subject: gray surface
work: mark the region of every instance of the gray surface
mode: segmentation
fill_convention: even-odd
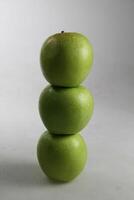
[[[32,200],[41,199],[72,200],[76,199],[109,200],[133,200],[134,198],[134,125],[134,52],[134,1],[117,0],[111,1],[97,0],[91,1],[77,0],[79,1],[64,0],[50,1],[44,0],[32,1],[0,0],[0,199],[5,200],[16,200],[27,199]],[[95,102],[95,108],[94,115],[90,123],[83,131],[83,135],[87,143],[89,151],[89,161],[86,168],[81,175],[71,183],[63,184],[58,184],[50,182],[42,173],[38,166],[36,158],[36,145],[39,138],[44,129],[38,113],[38,98],[41,91],[47,84],[42,75],[39,65],[39,54],[41,45],[45,38],[52,34],[61,30],[82,32],[89,37],[94,46],[95,58],[94,64],[92,72],[84,84],[94,92]]]

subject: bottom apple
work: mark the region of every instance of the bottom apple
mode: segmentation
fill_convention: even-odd
[[[46,131],[47,132],[43,133],[39,140],[37,147],[37,155],[40,166],[44,173],[50,178],[58,181],[62,181],[65,182],[70,181],[80,174],[80,173],[83,169],[86,163],[87,157],[87,150],[86,145],[81,135],[78,133],[74,135],[53,135]]]

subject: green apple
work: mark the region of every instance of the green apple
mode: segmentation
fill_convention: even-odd
[[[71,88],[56,87],[54,86],[48,85],[42,92],[40,96],[39,103],[39,110],[41,118],[44,124],[49,131],[54,134],[74,134],[80,131],[86,126],[92,115],[93,111],[94,103],[92,94],[90,93],[88,89],[82,86]]]
[[[87,152],[86,145],[81,135],[78,133],[74,135],[56,135],[50,134],[47,130],[40,138],[37,147],[37,155],[40,166],[44,173],[50,178],[59,181],[70,181],[80,174],[80,173],[83,169],[86,163],[87,157]]]
[[[83,35],[79,33],[71,32],[62,32],[51,36],[45,41],[42,47],[41,52],[40,58],[41,68],[44,75],[48,82],[52,84],[52,85],[68,87],[74,87],[80,85],[80,84],[87,76],[91,69],[91,68],[93,61],[93,51],[92,46],[87,38]]]

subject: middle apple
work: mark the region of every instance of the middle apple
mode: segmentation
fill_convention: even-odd
[[[40,96],[39,103],[39,110],[41,118],[44,124],[49,131],[54,134],[74,134],[82,130],[87,124],[91,117],[93,112],[94,104],[93,97],[90,91],[86,88],[82,86],[71,88],[55,87],[57,86],[48,85],[42,92]]]

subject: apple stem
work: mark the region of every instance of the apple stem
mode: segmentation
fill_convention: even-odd
[[[61,31],[61,34],[65,33],[63,32],[65,31]]]

